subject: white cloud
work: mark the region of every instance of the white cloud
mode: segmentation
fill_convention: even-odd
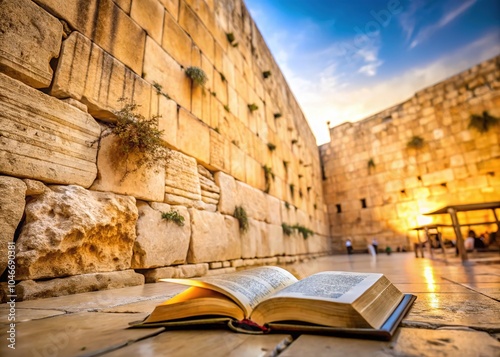
[[[363,66],[359,68],[358,72],[366,75],[371,77],[376,75],[376,71],[379,66],[384,62],[381,61],[376,61]]]
[[[465,12],[473,5],[478,1],[476,0],[469,0],[450,10],[446,10],[439,20],[435,23],[425,27],[416,34],[414,39],[411,41],[410,48],[414,48],[419,44],[431,37],[435,32],[444,27],[450,23],[459,16]]]
[[[500,31],[488,35],[465,47],[453,53],[448,54],[433,62],[417,68],[410,69],[372,86],[362,86],[344,88],[339,80],[340,74],[333,72],[323,72],[319,78],[302,78],[288,67],[284,72],[297,99],[303,109],[319,145],[329,141],[329,133],[326,127],[326,122],[330,121],[332,127],[347,121],[353,122],[367,117],[406,100],[413,96],[415,92],[439,82],[476,64],[500,53]]]

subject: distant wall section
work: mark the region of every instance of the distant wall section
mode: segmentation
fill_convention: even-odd
[[[399,246],[411,247],[415,236],[409,233],[409,228],[432,222],[432,218],[420,215],[449,204],[485,202],[500,200],[500,126],[493,126],[485,134],[469,127],[472,114],[482,116],[484,112],[500,119],[500,57],[495,57],[444,81],[418,92],[409,100],[356,123],[346,123],[330,129],[331,141],[320,147],[325,177],[323,184],[336,249],[343,249],[343,242],[348,238],[353,239],[356,247],[365,248],[373,237],[377,237],[381,247],[390,246],[394,249]],[[469,213],[461,218],[461,223],[488,220],[477,213]],[[412,147],[409,143],[413,137],[421,138],[424,142],[421,148]],[[453,239],[453,232],[449,231],[446,238]],[[481,227],[491,231],[494,227]]]

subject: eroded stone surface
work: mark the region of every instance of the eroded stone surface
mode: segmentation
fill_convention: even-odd
[[[138,215],[134,197],[89,191],[77,186],[50,186],[51,190],[35,197],[26,206],[26,221],[16,244],[17,252],[17,262],[16,279],[22,280],[61,277],[80,274],[130,269],[132,249],[136,236],[135,229]]]
[[[154,203],[150,204],[141,201],[137,203],[139,215],[137,226],[137,238],[134,245],[134,253],[132,259],[132,268],[139,269],[152,268],[185,263],[191,234],[191,225],[189,215],[187,208],[180,206],[172,206],[162,203]],[[184,218],[182,225],[176,223],[162,218],[162,213],[166,213],[175,211]]]
[[[48,190],[47,186],[45,186],[42,182],[35,180],[27,179],[23,179],[24,183],[25,183],[27,188],[26,191],[26,196],[32,196],[41,194]]]
[[[29,0],[5,0],[0,3],[0,70],[4,73],[25,83],[35,88],[46,88],[51,84],[53,72],[49,64],[52,58],[58,57],[62,38],[62,24],[54,17]]]
[[[208,263],[201,263],[197,264],[188,264],[176,266],[159,268],[151,269],[140,272],[145,275],[146,283],[155,283],[159,281],[159,279],[170,278],[186,278],[197,277],[206,275],[209,267]]]
[[[161,202],[164,198],[165,168],[164,163],[160,161],[154,162],[147,162],[143,164],[138,164],[143,159],[143,155],[132,152],[128,154],[124,154],[115,135],[110,135],[102,138],[100,142],[100,147],[97,160],[97,165],[99,174],[91,188],[92,190],[109,192],[120,194],[133,196],[139,199]]]
[[[7,252],[13,248],[8,249],[9,243],[13,242],[15,231],[22,217],[25,205],[26,184],[21,180],[16,178],[5,176],[0,176],[0,252],[3,252],[0,256],[0,276],[4,271],[8,264],[8,256]]]
[[[263,192],[248,185],[240,181],[236,181],[237,195],[237,204],[244,208],[248,216],[257,220],[263,221],[266,217],[268,213],[268,202],[266,196]]]
[[[201,200],[201,193],[200,182],[198,173],[196,160],[193,158],[176,151],[171,150],[168,163],[165,170],[165,184],[164,188],[165,196],[165,202],[175,204],[184,204],[185,200],[194,202]]]
[[[235,194],[236,192],[236,183],[235,179],[231,176],[221,171],[215,173],[214,178],[216,183],[220,188],[220,195],[219,200],[218,209],[222,214],[233,215],[235,210],[236,202],[236,198]]]
[[[74,294],[92,291],[101,290],[114,289],[144,284],[144,276],[133,271],[135,270],[120,271],[104,273],[97,273],[77,275],[65,278],[53,279],[46,281],[41,281],[25,280],[16,285],[16,292],[18,301],[28,300],[52,297]]]
[[[187,261],[190,263],[198,263],[216,261],[221,261],[239,258],[241,254],[240,248],[237,244],[238,239],[231,234],[233,230],[227,230],[224,216],[219,213],[195,210],[190,208],[189,212],[191,217],[192,233]]]
[[[2,132],[0,139],[0,172],[9,175],[39,180],[44,182],[62,184],[77,184],[88,188],[95,179],[97,173],[96,160],[97,146],[92,144],[97,140],[100,134],[100,127],[94,119],[89,115],[72,106],[25,85],[1,73],[0,74],[0,125]]]

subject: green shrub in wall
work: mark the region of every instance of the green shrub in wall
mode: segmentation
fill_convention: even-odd
[[[477,115],[475,114],[471,115],[470,120],[468,127],[468,128],[472,128],[478,131],[482,134],[487,132],[489,131],[491,127],[498,125],[500,120],[499,119],[495,117],[490,115],[487,111],[483,111],[483,115]]]
[[[171,221],[175,223],[180,226],[184,226],[184,221],[185,221],[184,217],[177,211],[172,209],[171,210],[170,212],[162,212],[162,219],[164,219],[168,221]]]
[[[236,206],[235,209],[233,216],[237,219],[239,223],[239,227],[240,231],[245,232],[247,231],[249,227],[247,214],[243,207],[241,206]]]
[[[186,74],[193,82],[194,83],[201,86],[204,86],[208,79],[207,75],[206,74],[201,68],[195,66],[191,66],[186,69]]]

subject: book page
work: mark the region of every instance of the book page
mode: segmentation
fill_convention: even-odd
[[[246,317],[250,316],[252,309],[261,301],[278,291],[298,281],[290,272],[278,267],[268,266],[215,276],[213,276],[191,279],[160,279],[163,281],[171,282],[185,285],[202,287],[217,291],[231,298],[243,309]]]
[[[293,297],[307,299],[313,299],[331,301],[342,303],[352,303],[368,289],[372,285],[383,276],[382,274],[364,273],[338,272],[324,272],[312,275],[274,294],[271,298],[278,297]]]

